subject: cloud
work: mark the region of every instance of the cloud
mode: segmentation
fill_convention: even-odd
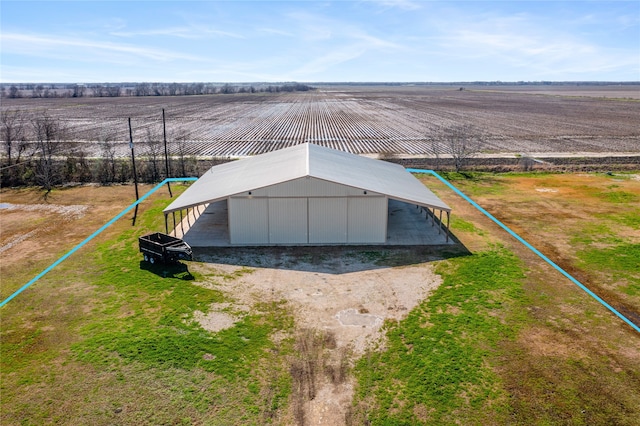
[[[408,0],[365,0],[365,3],[373,3],[381,6],[384,8],[397,8],[410,11],[417,10],[422,8],[421,4],[417,2]]]
[[[294,31],[304,39],[304,50],[300,56],[311,59],[302,60],[303,64],[296,67],[291,73],[293,79],[310,78],[322,79],[322,75],[326,70],[333,74],[337,66],[357,59],[371,52],[387,53],[402,51],[408,51],[406,47],[393,41],[387,40],[372,34],[359,25],[350,22],[319,15],[311,15],[307,13],[296,13],[288,16],[293,20]]]
[[[286,37],[296,37],[293,33],[278,29],[270,28],[259,28],[255,31],[262,33],[266,33],[269,34],[278,35]]]
[[[104,62],[109,60],[113,54],[163,62],[177,60],[199,60],[200,58],[191,55],[154,48],[100,41],[94,41],[82,38],[73,38],[14,33],[1,33],[0,38],[4,52],[22,55],[45,57],[58,59],[71,57],[77,60],[86,55],[85,60],[90,61]]]
[[[121,37],[158,36],[162,36],[175,37],[187,39],[199,39],[208,38],[212,36],[217,37],[226,37],[240,39],[246,38],[244,36],[234,33],[224,31],[204,26],[192,26],[190,27],[174,27],[148,30],[126,31],[114,31],[110,32],[111,35]]]
[[[363,55],[367,50],[361,46],[355,45],[350,45],[335,49],[331,49],[326,53],[306,63],[291,73],[297,80],[298,78],[294,76],[305,77],[317,76],[329,69],[345,62],[351,61]]]
[[[510,73],[518,69],[523,75],[538,76],[557,79],[570,79],[615,69],[621,69],[633,64],[633,55],[629,55],[629,50],[622,48],[607,48],[588,36],[588,31],[580,32],[557,25],[550,26],[538,18],[523,14],[508,16],[479,16],[473,21],[463,19],[450,26],[439,28],[439,34],[432,39],[439,47],[441,56],[458,59],[465,62],[474,61],[493,62],[495,70],[511,68]]]

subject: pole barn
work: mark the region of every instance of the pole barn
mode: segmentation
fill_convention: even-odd
[[[307,143],[215,166],[207,172],[164,210],[165,219],[171,214],[175,220],[175,213],[187,210],[187,219],[199,206],[226,201],[229,245],[322,245],[345,244],[385,244],[387,237],[389,199],[420,206],[427,212],[446,212],[448,217],[451,209],[418,180],[399,165],[356,155],[312,144]]]

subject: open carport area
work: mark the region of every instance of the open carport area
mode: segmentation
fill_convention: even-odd
[[[454,239],[449,235],[445,226],[430,212],[421,207],[395,200],[390,199],[388,203],[387,230],[387,237],[384,246],[420,246],[454,244]],[[227,201],[223,200],[195,209],[190,210],[188,216],[183,217],[171,234],[184,239],[191,247],[225,247],[238,246],[231,244],[229,232]]]

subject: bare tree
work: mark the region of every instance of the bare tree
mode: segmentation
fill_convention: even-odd
[[[446,153],[450,154],[453,159],[455,169],[457,173],[464,168],[468,163],[470,159],[479,153],[485,145],[485,136],[478,129],[471,125],[467,124],[456,125],[442,129],[438,134],[437,137],[444,146]],[[439,154],[435,154],[437,155],[439,159]]]
[[[83,97],[86,89],[84,86],[76,84],[77,85],[74,85],[72,89],[73,91],[71,96],[75,98],[78,97]]]
[[[35,98],[41,98],[43,97],[43,93],[44,87],[42,84],[39,84],[35,86],[32,92],[32,97]]]
[[[9,89],[9,98],[20,98],[22,95],[20,90],[14,85],[11,85]]]
[[[47,191],[44,197],[52,190],[54,185],[60,182],[61,176],[60,170],[56,166],[55,161],[65,154],[65,144],[67,135],[67,131],[61,122],[50,117],[46,113],[41,116],[33,119],[31,123],[36,145],[36,181]]]
[[[146,151],[145,153],[147,156],[151,166],[151,176],[150,178],[152,182],[160,181],[159,164],[161,160],[163,152],[163,143],[160,137],[153,132],[149,127],[146,130],[146,142],[145,140]]]
[[[23,183],[23,177],[28,168],[26,161],[23,165],[22,159],[22,155],[26,152],[28,145],[26,138],[26,119],[23,111],[19,110],[6,110],[0,112],[0,135],[5,149],[6,157],[6,163],[4,163],[0,173],[1,177],[2,185],[13,185]]]
[[[11,166],[13,162],[12,158],[17,148],[17,158],[16,163],[20,161],[20,156],[26,148],[25,133],[25,120],[24,113],[19,110],[6,110],[0,112],[0,129],[2,140],[5,146],[7,158],[7,165]]]
[[[103,134],[98,137],[98,141],[101,151],[101,157],[98,163],[97,176],[102,184],[114,183],[116,179],[116,145],[115,140],[116,140],[114,132],[109,132]]]
[[[188,176],[187,171],[187,162],[189,158],[188,153],[188,144],[189,134],[185,129],[181,129],[175,139],[175,144],[176,148],[175,152],[177,155],[178,159],[179,175],[183,177]]]
[[[440,142],[438,135],[430,134],[425,137],[425,141],[431,151],[434,155],[434,164],[430,167],[434,170],[440,170],[441,163],[442,145]]]

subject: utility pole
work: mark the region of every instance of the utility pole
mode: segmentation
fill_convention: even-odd
[[[162,109],[163,127],[164,146],[165,154],[165,164],[166,178],[169,178],[169,168],[168,155],[167,144],[166,133],[165,114],[165,110],[164,108]],[[169,191],[170,197],[172,197],[172,193],[171,189],[170,184],[171,183],[167,182],[168,189]]]
[[[131,151],[132,162],[134,182],[135,187],[136,201],[140,200],[139,199],[138,185],[136,168],[135,161],[134,150],[134,146],[132,136],[131,118],[129,116],[128,120],[130,140],[130,144],[129,144]],[[135,226],[137,216],[138,208],[138,204],[136,204],[134,214],[133,221],[132,225]]]

